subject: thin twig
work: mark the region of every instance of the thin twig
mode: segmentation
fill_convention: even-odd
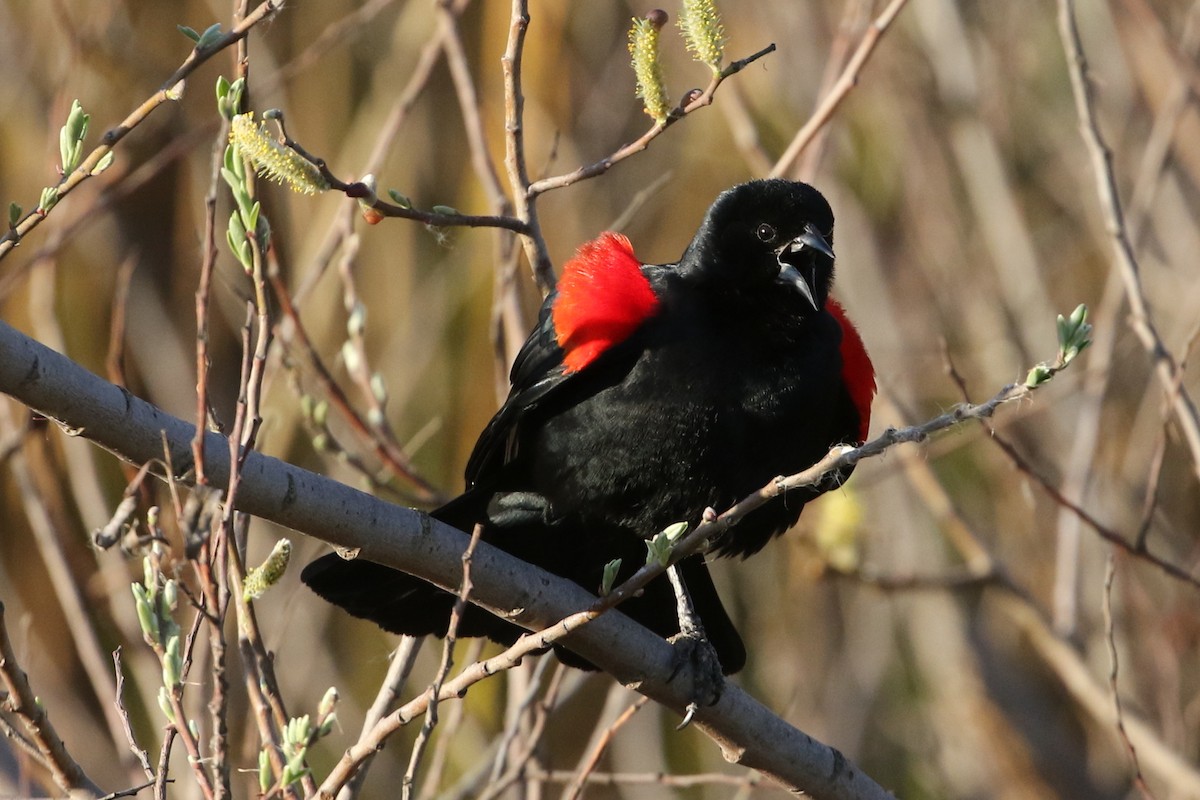
[[[0,601],[0,678],[8,694],[5,702],[6,708],[22,720],[28,737],[35,743],[42,763],[50,772],[55,783],[66,792],[85,792],[94,797],[104,794],[103,790],[89,777],[70,754],[31,687],[26,674],[19,666],[6,626],[4,605]]]
[[[851,580],[885,593],[924,591],[955,592],[997,585],[1004,586],[1008,584],[1005,574],[995,569],[982,572],[969,567],[937,575],[926,575],[908,574],[902,575],[890,574],[886,575],[864,570],[849,572],[834,570],[828,573],[835,578]]]
[[[380,126],[372,149],[359,171],[359,175],[376,174],[392,150],[396,138],[410,111],[427,87],[442,54],[445,30],[440,25],[430,40],[422,49],[403,89],[398,93],[384,121]],[[347,201],[335,217],[310,267],[295,291],[295,300],[298,305],[315,286],[333,260],[342,244],[353,232],[354,222],[358,214],[357,201]],[[465,8],[466,2],[460,1],[451,10],[458,15]]]
[[[906,4],[908,0],[892,0],[872,23],[863,36],[858,47],[830,91],[822,100],[809,119],[797,133],[772,170],[771,177],[780,177],[790,172],[796,160],[817,134],[828,122],[845,98],[857,84],[862,69],[880,41],[883,35]]]
[[[471,156],[472,166],[489,199],[494,213],[503,216],[514,216],[513,204],[504,191],[497,168],[488,148],[478,95],[457,21],[459,13],[448,0],[439,0],[441,20],[439,30],[444,41],[444,51],[455,89]],[[493,299],[490,323],[496,360],[498,393],[501,398],[507,391],[507,367],[524,339],[529,323],[525,316],[516,282],[518,251],[516,239],[511,232],[498,229],[495,233]]]
[[[442,660],[435,677],[425,694],[428,698],[425,721],[414,743],[407,768],[401,784],[401,797],[407,800],[412,797],[416,779],[416,775],[430,738],[438,723],[438,702],[441,689],[453,665],[453,653],[459,625],[468,606],[468,600],[472,587],[470,572],[472,560],[483,531],[483,524],[476,524],[473,530],[470,542],[462,555],[462,582],[451,614],[443,644]]]
[[[1145,800],[1155,800],[1142,774],[1136,749],[1130,738],[1125,726],[1122,703],[1118,686],[1119,660],[1116,642],[1115,622],[1112,604],[1112,592],[1115,575],[1116,553],[1110,550],[1107,560],[1103,585],[1103,598],[1102,607],[1104,620],[1105,636],[1110,662],[1108,680],[1115,715],[1117,732],[1129,756],[1133,770],[1133,782]]]
[[[233,602],[238,624],[238,645],[243,664],[244,681],[260,739],[268,755],[274,775],[279,779],[282,775],[285,764],[281,732],[286,728],[288,719],[273,669],[273,663],[263,644],[252,602],[245,600],[243,586],[246,571],[236,548],[227,547],[226,557],[229,576],[228,581],[232,588],[228,598]],[[292,787],[286,787],[283,792],[284,796],[294,796]]]
[[[59,201],[80,184],[91,177],[102,159],[125,137],[161,105],[177,98],[178,85],[201,65],[218,53],[246,37],[254,26],[271,16],[279,7],[279,0],[266,0],[228,32],[203,49],[194,48],[185,60],[154,94],[149,97],[120,123],[104,133],[99,144],[72,173],[64,176],[57,186]],[[0,260],[12,250],[20,240],[44,220],[49,213],[35,208],[28,213],[9,231],[0,236]]]
[[[614,165],[646,149],[650,143],[676,122],[704,107],[711,105],[718,87],[728,78],[741,71],[754,62],[775,51],[776,47],[773,43],[747,57],[733,62],[716,74],[705,89],[697,94],[687,96],[683,105],[675,110],[662,121],[657,122],[640,137],[600,160],[564,174],[539,180],[528,186],[528,193],[534,196],[604,174]]]
[[[444,51],[455,89],[466,135],[473,168],[489,199],[495,214],[502,216],[511,216],[513,212],[511,202],[505,194],[494,162],[488,149],[481,111],[482,106],[473,79],[458,24],[459,11],[452,0],[438,0],[439,19]]]
[[[836,32],[829,47],[824,70],[816,94],[819,99],[830,95],[844,71],[849,60],[854,54],[855,41],[871,22],[874,0],[855,0],[844,4]],[[791,177],[810,182],[820,162],[829,133],[829,125],[823,125],[813,135],[789,169]],[[769,164],[758,174],[770,174],[774,166]]]
[[[989,425],[985,425],[992,439],[1010,459],[1016,467],[1040,485],[1055,503],[1074,514],[1103,539],[1127,553],[1156,567],[1165,574],[1200,589],[1200,579],[1181,567],[1144,549],[1139,549],[1137,540],[1130,541],[1112,528],[1106,525],[1079,504],[1071,500],[1034,468],[1015,446],[1000,435]]]
[[[94,623],[96,608],[86,595],[84,587],[75,575],[65,548],[68,537],[60,530],[61,516],[54,514],[44,488],[35,478],[31,452],[14,454],[10,467],[33,539],[47,571],[49,582],[43,589],[44,597],[58,602],[62,609],[71,641],[83,667],[89,686],[100,703],[109,740],[115,742],[123,736],[121,720],[111,704],[113,689],[108,652],[101,642],[100,635]],[[13,408],[6,404],[0,406],[0,436],[8,435],[17,427],[12,419]],[[51,444],[43,437],[31,437],[25,440],[28,447],[40,451]],[[132,759],[126,759],[123,766],[132,766]]]
[[[721,773],[702,773],[686,775],[659,773],[632,773],[593,772],[588,774],[587,785],[602,786],[659,786],[664,788],[683,789],[707,786],[751,787],[760,789],[767,788],[774,789],[782,793],[783,789],[764,782],[761,775],[754,773],[736,775]],[[534,772],[530,775],[551,783],[570,784],[575,778],[577,774],[569,770],[551,770],[540,773]]]
[[[281,143],[314,165],[331,189],[342,192],[349,198],[361,201],[384,217],[394,217],[414,220],[432,227],[481,227],[506,229],[527,236],[532,229],[528,223],[516,217],[493,215],[475,215],[427,211],[388,202],[372,196],[371,188],[360,181],[347,182],[339,178],[333,173],[324,159],[309,152],[297,141],[284,132]],[[275,121],[282,124],[282,116],[277,116]]]
[[[527,171],[523,121],[524,99],[521,78],[523,52],[526,33],[530,20],[527,0],[513,0],[507,45],[501,60],[505,101],[505,166],[514,201],[515,214],[527,226],[520,239],[536,283],[544,295],[550,292],[556,283],[547,247],[541,232],[536,211],[537,192],[533,191]]]
[[[196,434],[192,444],[193,457],[196,473],[196,485],[207,486],[207,477],[204,471],[204,433],[209,427],[208,371],[209,367],[208,341],[209,335],[209,302],[213,272],[218,254],[216,231],[217,194],[220,184],[228,133],[228,122],[223,119],[212,145],[209,185],[204,199],[205,219],[201,268],[195,295],[196,341]]]
[[[398,0],[369,0],[357,8],[335,19],[307,44],[305,48],[274,72],[264,77],[260,75],[254,83],[259,92],[269,93],[319,61],[332,50],[341,47],[348,48],[342,52],[350,52],[348,40],[359,33],[371,29],[371,25],[379,15]]]
[[[434,744],[428,760],[428,766],[424,768],[421,791],[418,797],[422,800],[445,797],[447,792],[442,785],[446,775],[447,766],[458,753],[458,742],[455,737],[467,719],[467,703],[456,703],[451,706],[449,713],[440,724],[441,735]],[[466,651],[465,662],[472,663],[480,659],[484,647],[489,643],[485,637],[470,639]],[[486,760],[481,754],[476,760],[480,769],[486,765]],[[361,767],[355,777],[356,781],[363,771]],[[344,790],[339,796],[339,800],[344,800]],[[364,730],[369,730],[369,726],[364,724]]]
[[[563,800],[575,800],[582,795],[584,786],[595,772],[601,758],[620,729],[633,718],[636,713],[648,703],[649,699],[643,696],[638,698],[625,709],[606,729],[577,769],[563,793]]]
[[[360,736],[365,736],[393,707],[412,669],[424,637],[402,636],[400,643],[390,657],[389,668],[372,704],[365,715]],[[353,776],[338,793],[338,800],[353,800],[361,787],[374,756],[370,754],[358,767]]]
[[[176,733],[175,726],[168,726],[160,750],[157,774],[154,786],[154,800],[166,800],[166,785],[174,781],[168,777],[169,771],[170,756]]]
[[[144,789],[152,786],[156,783],[153,778],[150,781],[105,795],[97,800],[116,800],[123,797],[134,797]]]
[[[394,439],[374,435],[368,421],[360,414],[324,363],[308,335],[307,330],[278,270],[273,268],[269,272],[268,277],[281,312],[292,324],[285,334],[305,355],[325,396],[355,433],[370,446],[371,451],[389,471],[416,487],[416,501],[424,503],[444,502],[441,492],[416,471],[409,456]]]
[[[147,777],[151,783],[146,785],[152,785],[155,779],[154,770],[150,764],[147,752],[139,746],[134,735],[128,713],[123,700],[124,677],[121,656],[121,648],[119,645],[113,652],[114,669],[116,682],[115,695],[115,705],[122,721],[127,742],[131,751],[138,761]]]
[[[538,659],[529,678],[526,690],[515,706],[510,701],[509,720],[498,743],[492,771],[483,791],[478,796],[478,800],[492,800],[500,796],[524,775],[545,729],[547,714],[538,712],[548,706],[552,706],[561,678],[563,666],[560,662],[546,692],[545,705],[537,703],[544,674],[556,660],[548,657]],[[532,719],[532,724],[526,725],[527,713]],[[518,740],[521,746],[517,748]]]
[[[1096,189],[1113,247],[1113,260],[1124,281],[1131,312],[1130,324],[1150,357],[1156,375],[1165,390],[1171,393],[1175,415],[1191,454],[1193,471],[1200,477],[1200,413],[1190,395],[1183,386],[1180,366],[1167,348],[1158,331],[1142,285],[1139,265],[1127,229],[1113,166],[1113,156],[1102,135],[1095,113],[1087,63],[1075,18],[1073,0],[1058,0],[1058,16],[1060,35],[1066,56],[1081,134],[1090,156],[1096,183]]]

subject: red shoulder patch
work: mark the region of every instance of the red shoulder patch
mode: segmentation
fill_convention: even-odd
[[[868,437],[872,403],[876,390],[874,369],[859,333],[838,302],[829,297],[826,302],[826,308],[838,323],[842,331],[842,339],[840,349],[842,360],[843,381],[858,412],[860,422],[859,443],[865,442]]]
[[[627,238],[619,234],[607,232],[579,247],[574,257],[566,263],[557,287],[557,296],[551,313],[558,344],[565,351],[564,364],[568,373],[581,370],[612,345],[624,340],[645,320],[657,312],[659,303]]]

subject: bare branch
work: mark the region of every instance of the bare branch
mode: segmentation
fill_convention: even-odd
[[[603,174],[616,164],[644,150],[671,125],[703,107],[711,105],[716,91],[724,80],[741,71],[747,66],[774,51],[777,47],[772,43],[752,55],[731,63],[714,76],[706,88],[696,94],[685,97],[683,104],[663,120],[656,123],[639,138],[598,161],[581,167],[569,173],[539,180],[528,186],[528,193],[534,196]]]
[[[228,32],[203,49],[194,48],[185,60],[158,90],[116,126],[110,129],[102,136],[100,145],[91,152],[74,171],[64,177],[56,186],[60,200],[80,184],[91,177],[102,159],[126,136],[160,106],[176,97],[177,86],[201,65],[218,53],[244,39],[253,27],[273,15],[279,6],[278,0],[266,0]],[[40,224],[48,215],[35,210],[31,211],[14,227],[0,237],[0,259],[4,258],[22,238]]]
[[[346,548],[361,548],[361,556],[414,574],[451,591],[461,578],[461,556],[469,537],[421,513],[392,505],[337,482],[252,451],[242,467],[238,499],[239,509]],[[160,459],[162,435],[169,441],[176,471],[188,469],[193,426],[112,385],[0,321],[0,389],[134,463]],[[886,792],[839,753],[789,725],[735,686],[727,686],[718,704],[702,711],[695,724],[721,746],[727,758],[819,798],[885,798]],[[482,542],[474,557],[474,603],[534,631],[575,615],[581,625],[596,599],[580,586],[525,563]],[[646,696],[679,711],[688,703],[688,668],[678,669],[673,648],[660,637],[618,613],[608,613],[568,639],[570,648]],[[206,470],[215,483],[227,480],[231,463],[223,436],[209,432]],[[524,639],[531,651],[542,646],[533,635]]]
[[[23,721],[27,735],[37,747],[41,762],[48,768],[56,784],[66,792],[84,792],[96,798],[105,793],[88,776],[69,753],[31,687],[26,674],[19,666],[7,630],[4,605],[0,602],[0,678],[8,694],[4,701],[5,707]]]
[[[1113,166],[1113,157],[1100,130],[1095,113],[1087,62],[1075,18],[1073,0],[1058,0],[1058,15],[1060,34],[1067,61],[1081,134],[1090,155],[1096,183],[1096,190],[1112,241],[1114,266],[1120,271],[1131,307],[1131,325],[1151,360],[1156,375],[1171,399],[1175,415],[1191,454],[1193,471],[1200,477],[1200,411],[1184,386],[1180,366],[1161,338],[1143,289],[1139,266],[1126,224]]]
[[[826,125],[842,102],[857,84],[861,71],[886,31],[906,4],[908,0],[892,0],[889,4],[871,24],[831,90],[822,100],[809,119],[797,133],[770,173],[771,177],[778,177],[788,174],[801,154],[821,129]]]

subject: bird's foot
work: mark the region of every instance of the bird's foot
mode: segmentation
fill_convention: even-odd
[[[690,665],[689,675],[692,683],[689,693],[690,701],[686,707],[684,716],[677,730],[687,727],[701,706],[712,706],[718,702],[724,688],[725,678],[716,651],[705,635],[702,628],[693,628],[668,639],[675,649],[675,666],[669,681],[674,679],[686,665]]]

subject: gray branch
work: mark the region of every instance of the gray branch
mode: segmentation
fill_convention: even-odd
[[[461,577],[461,557],[470,537],[420,512],[396,506],[333,480],[253,451],[246,460],[237,501],[238,509],[344,548],[360,548],[360,556],[413,574],[453,591]],[[191,470],[193,426],[89,372],[72,361],[0,321],[0,390],[58,423],[68,434],[83,436],[125,460],[138,465],[163,460],[165,442],[176,479],[187,483]],[[760,771],[792,789],[819,798],[882,798],[891,796],[840,753],[790,725],[731,683],[717,704],[700,712],[695,723],[720,746],[727,760]],[[675,664],[671,645],[623,615],[611,611],[570,635],[564,643],[629,687],[679,712],[688,704],[686,666],[670,681]],[[595,597],[576,585],[481,542],[474,556],[472,601],[531,630],[543,629],[595,602]],[[209,432],[204,469],[213,486],[227,483],[230,453],[225,438]]]

